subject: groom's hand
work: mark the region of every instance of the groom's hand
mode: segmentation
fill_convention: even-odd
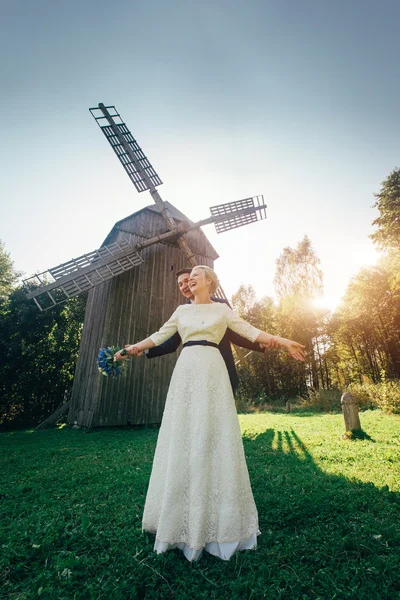
[[[268,343],[260,343],[260,346],[264,348],[264,349],[279,348],[281,344],[275,336],[271,336],[270,341],[269,339]]]
[[[127,359],[129,355],[128,353],[122,350],[117,352],[114,355],[114,361],[118,361],[120,360]]]
[[[144,350],[140,349],[137,343],[133,345],[125,345],[126,350],[127,350],[129,355],[136,356],[140,356],[143,354]]]

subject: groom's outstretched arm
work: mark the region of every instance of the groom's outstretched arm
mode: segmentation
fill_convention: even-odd
[[[235,345],[245,348],[252,351],[264,352],[264,348],[260,346],[260,344],[256,342],[252,342],[243,337],[231,330],[227,328],[227,333],[229,341]]]
[[[175,333],[172,337],[162,344],[161,345],[150,348],[146,354],[147,358],[152,358],[162,356],[176,351],[181,343],[181,338],[179,333]]]

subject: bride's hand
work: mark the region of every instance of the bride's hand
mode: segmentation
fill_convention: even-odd
[[[304,350],[305,346],[299,343],[292,340],[291,340],[286,339],[285,342],[284,346],[292,357],[297,360],[304,362],[305,358],[305,352]]]

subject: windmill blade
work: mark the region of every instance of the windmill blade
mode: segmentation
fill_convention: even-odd
[[[98,107],[89,109],[92,115],[101,129],[138,192],[149,190],[157,186],[162,184],[162,181],[133,137],[131,133],[114,106],[105,107],[101,102]]]
[[[102,130],[131,180],[134,184],[138,192],[149,190],[152,197],[171,231],[176,229],[176,223],[171,214],[167,206],[155,187],[163,183],[141,149],[125,124],[114,106],[107,107],[103,104],[99,103],[98,107],[89,109],[91,113]],[[177,240],[178,245],[185,254],[187,259],[193,267],[196,263],[195,255],[189,246],[183,235]],[[106,120],[108,125],[102,123]]]
[[[125,239],[115,242],[52,268],[44,272],[23,280],[27,298],[33,299],[41,311],[47,310],[98,285],[145,262],[138,253],[138,251],[158,243],[175,243],[179,244],[180,238],[185,232],[191,228],[189,222],[184,222],[173,230],[155,236],[133,246]]]
[[[29,278],[23,281],[28,299],[33,299],[40,310],[45,311],[106,281],[145,262],[138,253],[137,248],[132,246],[126,239],[101,248]]]
[[[217,234],[221,233],[261,220],[266,219],[266,207],[263,195],[256,196],[233,202],[210,207],[210,211],[212,216],[208,222],[214,222]]]

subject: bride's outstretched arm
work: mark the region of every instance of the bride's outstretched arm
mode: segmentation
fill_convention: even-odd
[[[120,360],[125,358],[129,355],[134,356],[139,356],[147,349],[154,347],[155,343],[150,338],[146,338],[140,342],[133,344],[129,345],[125,345],[125,349],[127,350],[128,354],[121,355],[121,351],[115,354],[115,360]]]
[[[129,355],[140,356],[145,350],[161,344],[172,336],[178,329],[178,308],[166,323],[161,327],[159,331],[153,334],[147,338],[135,344],[131,344],[125,345],[125,349],[127,350]],[[115,354],[115,360],[120,360],[127,357],[126,353],[121,355],[121,350]]]

